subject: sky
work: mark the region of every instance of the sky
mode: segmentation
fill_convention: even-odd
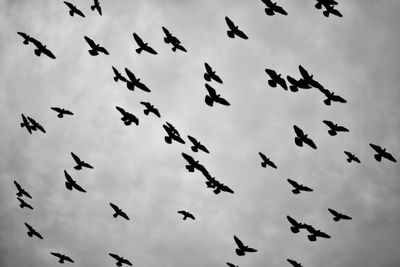
[[[262,1],[216,0],[193,1],[189,0],[100,0],[103,16],[90,10],[91,0],[71,0],[86,16],[70,16],[64,1],[44,0],[0,0],[0,85],[0,118],[1,122],[0,159],[0,265],[9,267],[30,266],[59,266],[51,251],[69,255],[75,262],[73,266],[112,266],[116,263],[107,253],[118,254],[130,260],[134,266],[226,266],[226,261],[241,266],[290,266],[286,259],[293,259],[305,266],[337,267],[342,266],[399,266],[400,231],[400,168],[398,162],[376,161],[370,143],[385,147],[396,159],[400,160],[400,61],[400,35],[398,28],[399,1],[339,1],[337,8],[344,16],[325,18],[312,0],[282,0],[278,2],[289,15],[266,16]],[[300,79],[298,65],[303,65],[325,87],[346,99],[347,103],[335,103],[326,107],[323,96],[317,89],[303,90],[296,93],[269,86],[265,67]],[[210,173],[233,190],[235,194],[223,193],[216,195],[205,186],[205,178],[198,172],[188,173],[181,152],[189,154],[205,166]],[[206,61],[223,80],[223,84],[210,83],[231,105],[205,105],[204,66]],[[310,224],[329,234],[333,238],[309,242],[304,232],[292,234],[286,215]],[[140,90],[129,91],[122,82],[114,82],[111,65],[123,72],[126,66],[151,89],[150,94]],[[42,42],[55,54],[56,59],[34,55],[32,44],[25,46],[17,32],[25,32]],[[179,38],[188,53],[172,52],[170,46],[164,43],[162,25]],[[317,145],[317,149],[295,146],[293,125],[299,126]],[[164,140],[165,132],[162,126],[167,121],[174,125],[187,142],[167,144]],[[46,133],[35,132],[31,135],[21,126],[21,113],[33,118],[46,128]],[[14,179],[31,194],[32,199],[25,199],[35,208],[31,210],[19,208]],[[248,35],[248,40],[227,38],[226,15]],[[91,56],[83,36],[88,36],[108,50],[110,55]],[[234,235],[259,251],[240,257],[235,254]],[[120,106],[139,117],[139,125],[125,126],[115,106]],[[133,31],[155,49],[159,54],[137,53]],[[351,132],[330,136],[323,120],[330,120],[348,128]],[[65,188],[64,169],[88,192],[69,191]],[[191,151],[187,135],[194,136],[208,148],[209,154]],[[161,118],[145,116],[140,101],[149,101],[161,112]],[[312,187],[314,191],[293,195],[288,178]],[[129,215],[130,221],[113,218],[110,202],[115,203]],[[71,152],[92,165],[93,169],[75,170]],[[349,221],[334,222],[327,208],[332,208],[352,217]],[[279,168],[261,168],[259,152],[266,154]],[[60,119],[50,106],[70,109],[75,115]],[[28,237],[25,221],[43,235],[43,240]],[[360,157],[361,164],[346,162],[345,149]],[[183,221],[178,209],[192,212],[196,219]]]

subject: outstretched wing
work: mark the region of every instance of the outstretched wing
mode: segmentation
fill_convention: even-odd
[[[300,190],[304,191],[311,192],[314,190],[306,186],[302,185],[300,187]]]
[[[299,223],[291,217],[289,216],[287,216],[287,219],[290,223],[291,224],[296,227],[300,226],[299,225]]]
[[[126,114],[126,112],[123,108],[116,106],[116,108],[124,117]]]
[[[372,148],[378,153],[382,153],[383,149],[379,146],[371,143],[369,144],[371,148]]]
[[[349,129],[345,128],[347,127],[342,126],[338,126],[337,129],[337,131],[348,132],[349,132]]]
[[[195,162],[194,158],[187,154],[182,152],[181,154],[186,161],[191,165],[195,164]]]
[[[307,80],[310,76],[308,72],[300,65],[299,64],[299,69],[301,76],[302,74],[303,79]]]
[[[303,130],[301,130],[298,126],[294,125],[293,128],[294,126],[294,130],[297,136],[300,138],[304,136],[304,134]]]
[[[288,184],[291,184],[294,188],[298,188],[299,186],[299,185],[296,181],[289,179],[286,180],[290,183]]]
[[[347,101],[343,98],[342,97],[337,95],[333,95],[332,97],[332,101],[343,103],[347,103]]]
[[[274,70],[268,69],[266,67],[265,71],[270,77],[270,78],[274,80],[275,79],[277,78],[277,74]]]
[[[230,103],[225,99],[219,96],[220,97],[217,97],[214,101],[221,104],[226,106],[230,106]]]
[[[103,54],[109,55],[109,53],[105,48],[100,46],[100,47],[97,48],[97,51],[100,52],[105,53]]]
[[[132,82],[136,80],[136,78],[134,74],[127,68],[125,68],[125,71],[128,76],[128,77]]]
[[[151,47],[147,45],[147,47],[146,45],[143,49],[148,52],[152,54],[157,55],[158,53]]]
[[[130,266],[132,266],[132,264],[129,260],[125,259],[122,259],[121,262],[126,264]]]
[[[109,253],[109,255],[118,261],[122,260],[121,259],[121,257],[115,254],[111,253]]]
[[[84,163],[83,161],[82,166],[88,168],[93,169],[93,167],[89,164],[85,162]]]
[[[214,98],[216,97],[216,93],[215,89],[206,83],[205,82],[205,86],[210,96],[210,97]]]
[[[228,17],[226,15],[225,20],[228,26],[231,30],[234,30],[235,29],[235,25],[232,20]]]
[[[49,49],[45,48],[42,50],[43,54],[44,54],[53,59],[56,59],[55,55],[49,50]]]
[[[234,235],[234,239],[239,249],[244,249],[245,247],[241,240],[237,237]]]
[[[288,14],[281,6],[275,5],[274,10],[274,11],[279,13],[283,15],[288,15]]]
[[[78,156],[77,156],[72,152],[71,151],[71,156],[72,156],[74,160],[78,165],[82,163],[82,162]]]
[[[66,179],[69,183],[74,184],[74,182],[72,178],[67,172],[68,171],[64,170],[64,174]]]
[[[328,210],[332,215],[336,217],[339,216],[339,213],[336,211],[330,208],[328,208]]]
[[[34,231],[33,227],[29,225],[29,224],[25,222],[26,223],[24,223],[26,227],[27,227],[29,231]]]
[[[323,124],[324,122],[329,128],[334,129],[335,127],[334,123],[331,121],[327,120],[323,120]]]
[[[289,259],[286,260],[291,264],[293,265],[291,266],[297,267],[301,267],[301,264],[293,260]]]
[[[317,149],[317,147],[313,141],[313,140],[307,137],[308,138],[306,138],[302,141],[305,141],[303,142],[307,144],[314,149]]]
[[[144,43],[140,37],[135,33],[133,33],[134,40],[135,40],[137,44],[141,47],[145,44]]]
[[[14,180],[14,183],[18,191],[23,191],[22,187],[19,185],[19,183]]]
[[[385,151],[383,154],[383,158],[384,157],[389,160],[393,162],[396,162],[396,160],[393,156],[393,155],[388,152]]]
[[[81,192],[87,193],[86,192],[81,186],[80,186],[75,182],[71,184],[73,185],[72,186],[77,190]]]
[[[236,35],[244,39],[248,39],[248,36],[242,31],[238,29],[236,29],[235,32]]]
[[[75,7],[72,3],[65,1],[64,2],[70,9],[74,9]]]
[[[93,40],[86,36],[84,36],[84,38],[89,45],[92,49],[96,49],[96,44]]]

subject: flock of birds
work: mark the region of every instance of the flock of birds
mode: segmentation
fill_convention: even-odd
[[[301,89],[317,88],[326,98],[323,102],[328,106],[333,102],[346,103],[345,99],[324,88],[303,66],[299,65],[299,69],[301,77],[297,79],[286,75],[287,81],[279,74],[275,70],[265,69],[268,79],[268,84],[275,89],[278,85],[285,90],[297,92]],[[233,190],[218,180],[197,160],[190,155],[182,152],[181,154],[186,163],[185,167],[189,173],[197,171],[204,175],[206,187],[211,189],[216,195],[224,192],[234,194]],[[224,83],[221,78],[208,63],[204,63],[205,71],[204,76],[205,86],[208,93],[204,100],[207,106],[212,106],[216,103],[226,106],[231,104],[219,95],[208,83],[215,82],[220,84]],[[137,88],[150,94],[151,90],[127,68],[124,69],[126,77],[112,65],[115,83],[120,81],[126,84],[127,89],[133,91]],[[309,241],[313,242],[320,238],[330,238],[330,235],[306,223],[300,222],[288,215],[287,219],[292,233],[297,234],[302,229],[307,231]],[[39,41],[25,33],[19,32],[17,33],[24,38],[23,44],[27,45],[31,42],[35,47],[34,52],[37,57],[43,54],[55,60],[55,55],[44,45]],[[184,144],[187,143],[175,127],[171,123],[167,122],[162,125],[166,133],[164,139],[167,144],[177,143]],[[294,125],[294,141],[297,146],[307,145],[313,149],[317,149],[316,143],[299,127]],[[328,18],[330,14],[342,17],[342,15],[335,7],[338,3],[333,0],[317,0],[316,9],[326,8],[322,14]],[[164,43],[172,45],[172,52],[180,51],[188,52],[179,40],[167,28],[161,27],[165,34]],[[25,129],[31,134],[36,131],[46,132],[43,126],[29,116],[21,114],[22,118],[21,127]],[[244,39],[249,38],[230,18],[224,17],[228,27],[227,34],[229,38],[238,37]],[[25,201],[23,197],[31,199],[31,195],[16,181],[14,181],[17,191],[17,197],[21,208],[34,209],[31,205]],[[88,51],[91,56],[96,56],[100,54],[109,55],[108,50],[88,37],[83,36],[90,48]],[[158,53],[134,32],[133,37],[138,47],[135,51],[139,54],[145,52],[155,55]],[[369,145],[375,151],[374,158],[380,162],[383,158],[395,162],[396,160],[386,149],[374,144]],[[121,107],[115,107],[121,113],[123,122],[127,127],[132,124],[139,125],[139,118]],[[277,13],[287,15],[286,11],[276,3],[266,0],[261,1],[266,5],[265,12],[269,17]],[[86,194],[86,191],[64,169],[65,187],[69,190],[76,190]],[[238,256],[243,256],[247,253],[257,252],[258,250],[245,245],[235,234],[233,238],[237,247],[235,251]],[[347,128],[324,119],[323,123],[329,128],[328,134],[334,136],[341,132],[350,132]],[[311,188],[291,179],[286,180],[292,187],[292,194],[298,194],[305,192],[314,192]],[[205,153],[211,152],[193,136],[186,135],[191,144],[191,150],[196,153],[201,151]],[[145,107],[143,111],[146,116],[151,113],[161,119],[161,115],[158,109],[148,102],[139,102]],[[75,164],[74,169],[93,168],[91,165],[82,160],[75,154],[70,152]],[[113,211],[113,218],[121,217],[126,220],[130,219],[128,215],[114,203],[109,203]],[[274,162],[263,153],[259,152],[262,161],[260,166],[264,168],[270,167],[276,169],[278,168]],[[352,218],[333,209],[327,209],[332,215],[335,222],[342,220],[351,220]],[[127,265],[132,266],[131,261],[113,253],[109,253],[110,257],[115,258],[117,266]],[[58,258],[59,263],[74,262],[72,258],[59,252],[50,252],[50,254]],[[57,113],[57,118],[62,118],[67,115],[72,116],[73,112],[64,108],[56,107],[50,108]],[[69,14],[85,17],[84,13],[71,3],[64,1],[69,9]],[[25,221],[28,236],[43,239],[43,236]],[[191,219],[195,221],[195,216],[187,210],[180,210],[176,213],[183,215],[183,220]],[[361,163],[358,157],[351,152],[343,151],[347,156],[347,161]],[[102,10],[98,0],[94,0],[91,9],[102,15]],[[292,266],[301,267],[300,263],[291,259],[286,259]],[[227,266],[238,267],[232,263],[226,262]]]

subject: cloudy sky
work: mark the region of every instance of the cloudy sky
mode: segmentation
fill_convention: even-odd
[[[225,266],[227,261],[242,266],[288,266],[287,257],[296,260],[307,266],[399,266],[400,230],[400,164],[387,161],[377,162],[369,142],[385,147],[395,158],[400,159],[400,61],[400,34],[398,30],[400,1],[339,1],[338,8],[344,17],[324,17],[311,0],[283,0],[278,2],[290,15],[267,17],[262,1],[216,0],[101,0],[103,17],[90,10],[91,0],[73,0],[87,17],[69,16],[67,6],[60,0],[0,0],[1,37],[0,42],[0,118],[1,122],[0,159],[0,265],[9,267],[30,266],[58,266],[57,259],[50,255],[51,251],[65,253],[75,260],[74,266],[112,266],[116,263],[107,253],[115,253],[127,258],[136,266]],[[347,104],[324,105],[322,95],[316,88],[295,93],[268,86],[265,68],[298,78],[300,63],[323,85],[346,99]],[[211,174],[234,190],[234,194],[222,193],[218,195],[207,189],[202,174],[187,172],[181,152],[188,153],[205,165]],[[204,102],[204,62],[208,62],[223,80],[223,84],[210,83],[232,105],[208,107]],[[183,136],[192,135],[206,145],[211,154],[191,152],[189,144],[165,144],[162,125],[170,121]],[[111,65],[122,71],[127,66],[153,91],[129,91],[122,82],[114,83]],[[287,215],[327,232],[332,238],[309,242],[304,232],[290,233]],[[25,32],[44,43],[57,56],[56,60],[34,56],[32,44],[25,46],[17,31]],[[294,142],[293,124],[299,125],[314,141],[319,149],[297,147]],[[175,53],[163,41],[162,25],[179,38],[188,51]],[[35,119],[46,128],[46,133],[35,132],[31,135],[20,126],[21,112]],[[35,210],[20,209],[13,180],[17,181],[34,197],[29,202]],[[229,17],[249,36],[248,40],[227,38],[225,16]],[[83,36],[88,36],[108,49],[110,55],[90,56]],[[158,55],[135,53],[134,31],[157,51]],[[240,257],[235,254],[234,234],[259,252]],[[139,126],[125,126],[115,106],[120,106],[139,117]],[[349,128],[350,132],[331,137],[323,120],[329,120]],[[315,189],[312,193],[291,194],[288,177]],[[69,191],[65,187],[64,169],[88,192]],[[161,118],[144,115],[140,101],[150,101],[160,110]],[[112,217],[110,202],[117,204],[131,217],[130,221]],[[71,151],[92,165],[94,169],[75,170]],[[332,208],[351,216],[354,220],[334,222],[327,208]],[[258,152],[262,152],[274,161],[279,169],[261,168]],[[74,112],[74,116],[59,119],[50,107],[65,107]],[[27,237],[26,221],[44,236],[43,240]],[[344,149],[360,157],[361,164],[347,163]],[[177,211],[183,209],[195,214],[196,221],[184,221]]]

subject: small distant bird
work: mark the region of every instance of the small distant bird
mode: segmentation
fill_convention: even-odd
[[[329,17],[330,14],[335,15],[339,17],[342,17],[342,15],[339,11],[334,8],[338,3],[334,0],[317,0],[317,4],[314,6],[318,9],[320,9],[324,6],[326,10],[322,12],[325,17]]]
[[[290,229],[292,233],[297,233],[301,230],[299,229],[305,229],[307,226],[308,225],[304,223],[300,223],[296,221],[296,220],[289,216],[287,216],[287,219],[291,225]]]
[[[77,8],[76,6],[69,2],[65,1],[63,2],[68,6],[70,10],[69,11],[70,16],[74,16],[74,14],[76,14],[82,17],[86,17],[85,16],[82,11]]]
[[[189,135],[188,134],[188,139],[192,142],[193,146],[191,146],[191,150],[194,152],[198,152],[200,150],[206,153],[209,153],[208,149],[203,145],[195,138]]]
[[[260,157],[262,158],[263,162],[261,162],[261,166],[265,168],[267,167],[267,165],[271,166],[273,168],[277,169],[277,166],[270,160],[271,159],[267,157],[261,152],[259,152]]]
[[[25,196],[31,199],[32,199],[31,195],[24,189],[21,187],[19,183],[14,180],[14,183],[18,191],[16,194],[18,197],[22,197]]]
[[[278,6],[276,2],[274,4],[272,1],[268,0],[262,0],[262,2],[268,7],[266,8],[265,9],[265,13],[269,16],[275,15],[275,12],[283,15],[287,15],[288,13],[280,6]]]
[[[274,70],[269,69],[265,69],[265,72],[270,76],[270,80],[269,78],[268,83],[270,86],[275,88],[277,85],[277,84],[281,86],[284,90],[286,90],[288,89],[286,83],[286,82],[281,76],[281,74],[277,74]]]
[[[116,254],[110,253],[109,254],[110,256],[117,260],[116,265],[118,266],[122,266],[124,264],[131,266],[132,266],[132,263],[128,260]]]
[[[66,115],[72,115],[74,114],[70,111],[63,108],[56,107],[52,107],[50,108],[58,113],[57,116],[59,118],[63,118],[65,114]]]
[[[33,119],[28,116],[27,117],[31,125],[31,129],[34,131],[39,130],[44,133],[46,133],[45,129],[37,122]]]
[[[164,137],[164,139],[167,144],[171,144],[173,139],[174,140],[182,144],[185,144],[185,142],[181,137],[179,133],[173,125],[168,122],[165,122],[167,123],[163,125],[164,130],[167,132],[167,136]]]
[[[373,144],[370,143],[369,145],[375,150],[376,154],[375,153],[374,158],[379,162],[383,159],[381,158],[385,158],[393,162],[396,162],[396,159],[388,152],[386,152],[386,148],[383,148],[377,145]]]
[[[98,0],[94,0],[94,4],[91,6],[91,10],[95,11],[94,10],[96,9],[101,16],[102,14],[102,12],[100,4]]]
[[[179,211],[176,213],[182,214],[184,216],[183,219],[183,220],[187,220],[185,219],[189,218],[193,220],[195,220],[195,219],[194,215],[189,212],[182,210],[180,211]]]
[[[205,177],[209,176],[208,172],[204,166],[194,159],[194,158],[187,154],[182,152],[181,154],[183,158],[187,161],[188,165],[185,166],[188,171],[190,172],[194,172],[195,170],[196,169],[203,173],[203,174]]]
[[[219,95],[221,94],[216,94],[216,90],[206,83],[205,86],[208,92],[208,95],[205,96],[205,102],[207,105],[212,107],[214,102],[217,103],[222,104],[220,105],[230,106],[230,103],[226,100]]]
[[[309,89],[312,87],[303,79],[301,79],[297,80],[292,77],[288,75],[287,77],[287,81],[290,83],[289,87],[290,91],[295,92],[296,92],[300,89]]]
[[[307,236],[309,240],[309,241],[313,242],[317,240],[317,237],[323,238],[327,238],[327,239],[331,238],[331,236],[325,233],[320,230],[316,230],[313,226],[309,225],[306,225],[306,230],[311,234]]]
[[[181,44],[180,40],[169,32],[169,30],[164,27],[162,27],[162,28],[164,32],[166,37],[164,37],[164,42],[167,44],[172,44],[172,51],[175,52],[178,50],[180,50],[184,52],[188,52],[187,51]]]
[[[29,204],[25,202],[22,198],[18,197],[17,198],[20,203],[20,208],[22,208],[26,207],[33,210],[33,207]]]
[[[328,208],[329,212],[334,216],[333,219],[336,222],[340,220],[349,220],[353,219],[349,216],[343,214],[332,209]]]
[[[300,65],[299,64],[299,68],[298,66],[301,76],[302,74],[302,79],[304,82],[305,83],[312,87],[318,88],[322,88],[322,85],[313,78],[313,75],[310,75],[306,69]]]
[[[325,17],[329,17],[330,14],[340,17],[343,17],[343,15],[336,9],[332,6],[328,6],[324,12],[323,10],[323,14]]]
[[[313,141],[313,140],[309,138],[307,134],[304,134],[303,130],[302,130],[298,127],[295,124],[294,126],[294,130],[297,136],[295,138],[295,142],[297,146],[302,147],[304,143],[308,145],[314,149],[317,149],[317,147]]]
[[[93,167],[89,164],[83,161],[76,155],[72,152],[71,151],[71,156],[72,156],[77,165],[73,167],[75,168],[73,169],[80,170],[82,169],[82,167],[93,169]]]
[[[146,92],[150,92],[151,90],[144,84],[140,82],[140,79],[136,78],[136,76],[127,68],[125,68],[125,71],[128,77],[129,81],[127,81],[127,87],[128,89],[133,91],[135,88],[136,87]]]
[[[44,45],[39,41],[33,38],[31,38],[30,42],[34,44],[37,47],[34,50],[35,55],[39,57],[42,53],[52,59],[56,59],[55,55]]]
[[[102,53],[106,55],[109,55],[109,52],[103,47],[99,45],[101,44],[96,44],[93,40],[86,36],[84,36],[84,38],[90,47],[90,49],[88,51],[90,55],[95,56],[99,55],[99,53]]]
[[[26,223],[24,223],[27,228],[28,228],[28,232],[27,233],[29,237],[31,237],[35,236],[41,239],[43,239],[43,238],[40,233],[37,232],[32,226],[25,222]]]
[[[329,135],[333,136],[337,135],[337,132],[349,132],[349,130],[343,126],[339,126],[338,124],[334,124],[333,122],[327,120],[323,120],[323,124],[324,123],[331,129],[329,130],[328,131]]]
[[[114,78],[113,78],[115,82],[119,82],[117,81],[120,80],[123,82],[128,82],[128,81],[113,65],[112,67],[114,74]]]
[[[18,34],[24,38],[23,44],[28,45],[29,43],[32,39],[33,38],[28,35],[28,34],[21,32],[17,32],[17,34]]]
[[[302,265],[296,261],[291,259],[287,259],[288,262],[294,267],[302,267]]]
[[[231,19],[226,16],[225,19],[226,22],[229,28],[229,30],[227,32],[228,37],[233,38],[235,37],[235,35],[243,39],[248,39],[248,37],[243,31],[239,30],[239,27],[235,25]]]
[[[114,218],[118,218],[116,217],[119,216],[127,220],[129,220],[129,218],[126,213],[121,210],[123,209],[121,209],[116,205],[112,203],[109,203],[111,207],[112,207],[115,212],[113,215]]]
[[[85,193],[87,192],[82,188],[82,187],[77,184],[75,180],[73,180],[71,176],[64,170],[64,174],[66,179],[65,185],[68,190],[73,190],[74,188],[79,191]]]
[[[73,263],[75,262],[69,257],[63,254],[58,253],[54,252],[51,252],[49,253],[58,258],[59,258],[59,263],[63,264],[66,261]]]
[[[22,129],[23,128],[25,127],[29,133],[30,134],[32,134],[32,130],[33,130],[31,125],[30,124],[30,123],[27,118],[26,118],[24,114],[21,114],[22,118],[22,122],[23,121],[20,125]]]
[[[324,94],[326,98],[323,102],[327,105],[330,106],[332,101],[333,102],[346,103],[348,102],[343,98],[340,96],[334,94],[336,93],[329,91],[329,90],[322,87],[317,89]]]
[[[315,0],[317,1],[317,5],[316,3],[315,6],[317,9],[321,9],[324,6],[334,6],[338,4],[339,3],[334,0]]]
[[[144,43],[142,39],[135,33],[133,33],[133,35],[134,39],[139,47],[139,48],[136,49],[136,51],[139,55],[142,51],[145,51],[151,54],[152,54],[156,55],[157,53],[153,48],[148,45],[148,43]]]
[[[153,107],[155,106],[148,102],[141,102],[139,103],[145,106],[144,114],[147,115],[149,115],[150,112],[154,114],[158,117],[160,118],[161,116],[157,108]]]
[[[225,192],[233,194],[234,192],[233,190],[224,184],[215,179],[215,177],[211,177],[209,174],[205,177],[207,178],[206,184],[208,188],[212,188],[214,193],[216,195],[222,192]]]
[[[139,119],[134,115],[124,110],[123,108],[116,106],[116,109],[121,113],[123,117],[121,119],[124,123],[127,126],[132,125],[130,124],[135,123],[138,127],[139,123]]]
[[[295,181],[290,179],[287,179],[287,180],[291,186],[292,185],[295,188],[292,190],[293,194],[299,194],[301,190],[302,191],[311,192],[314,190],[310,188],[301,184],[299,184]]]
[[[237,265],[232,264],[234,263],[227,262],[225,263],[230,267],[240,267]]]
[[[344,151],[344,153],[348,156],[347,161],[347,162],[351,163],[353,161],[360,163],[361,163],[361,162],[358,157],[351,153],[352,152]]]
[[[240,256],[244,256],[246,252],[257,252],[257,250],[244,245],[243,243],[238,237],[234,236],[234,239],[236,243],[238,248],[235,250],[237,255]]]
[[[209,82],[212,80],[216,81],[217,82],[222,84],[223,82],[222,80],[211,67],[208,63],[204,63],[206,71],[204,74],[204,79]]]

